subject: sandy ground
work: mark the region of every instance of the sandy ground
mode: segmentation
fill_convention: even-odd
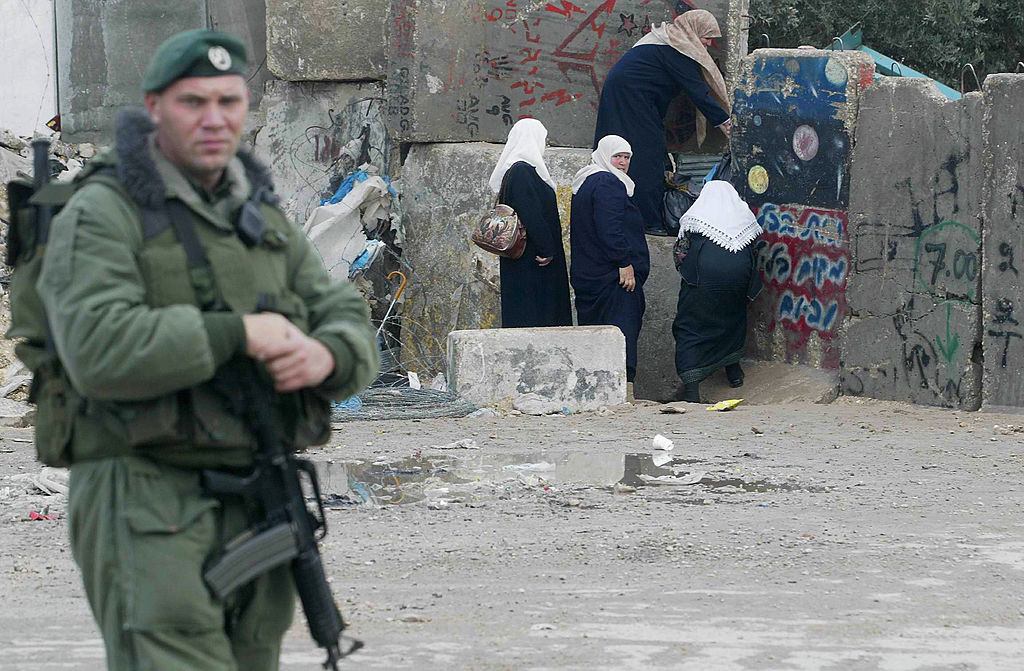
[[[367,644],[343,669],[637,669],[1020,670],[1024,665],[1024,519],[1021,514],[1024,467],[1024,417],[957,412],[843,398],[831,405],[742,406],[729,413],[712,413],[696,405],[682,415],[663,415],[656,406],[618,408],[614,413],[343,424],[329,448],[314,452],[332,505],[324,554],[336,595],[353,634]],[[102,669],[103,653],[67,547],[64,497],[27,493],[21,474],[37,472],[28,430],[4,429],[0,436],[0,670]],[[285,643],[283,669],[318,669],[321,658],[299,616]],[[651,438],[660,432],[676,443],[669,454],[652,450]],[[432,446],[473,438],[480,449],[442,450]],[[29,511],[48,507],[56,521],[26,521]]]

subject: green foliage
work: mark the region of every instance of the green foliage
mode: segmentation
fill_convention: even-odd
[[[827,48],[834,38],[843,34],[855,23],[861,22],[866,45],[954,88],[959,88],[961,68],[967,63],[973,64],[980,78],[995,72],[1013,72],[1018,61],[1024,60],[1024,0],[862,0],[854,4],[847,0],[750,0],[750,12],[752,19],[749,34],[751,48],[765,46],[762,34],[768,34],[772,47],[786,48],[807,45]]]

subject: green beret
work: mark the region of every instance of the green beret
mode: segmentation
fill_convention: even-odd
[[[186,77],[201,77],[234,74],[244,75],[247,69],[246,52],[243,42],[233,35],[213,30],[197,29],[178,33],[161,44],[151,58],[142,83],[143,91],[147,93],[161,91],[178,79]]]

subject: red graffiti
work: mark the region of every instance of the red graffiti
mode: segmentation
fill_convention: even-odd
[[[572,102],[582,97],[582,94],[568,94],[564,88],[544,94],[541,98],[542,103],[552,100],[556,100],[555,105],[556,107],[566,103]]]
[[[562,6],[561,8],[555,7],[552,3],[548,3],[545,8],[546,11],[557,13],[568,19],[574,13],[584,14],[584,10],[580,8],[573,3],[566,0],[560,0]]]

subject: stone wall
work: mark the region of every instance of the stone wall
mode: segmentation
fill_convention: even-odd
[[[747,0],[563,0],[531,4],[508,0],[392,0],[390,31],[390,74],[388,78],[388,113],[397,138],[405,142],[504,141],[511,125],[520,118],[535,117],[546,123],[552,145],[591,147],[601,86],[609,69],[653,24],[670,19],[679,11],[699,7],[714,12],[725,34],[712,51],[727,74],[732,76],[746,50],[746,31],[739,18],[746,13]],[[678,107],[669,113],[669,135],[671,139],[685,132],[681,125],[686,112]]]
[[[873,62],[863,53],[842,51],[759,49],[744,59],[734,96],[733,184],[755,212],[765,232],[755,244],[765,289],[750,308],[748,350],[752,357],[838,370],[840,359],[837,335],[848,310],[845,295],[849,263],[848,212],[851,183],[850,156],[857,120],[858,100],[872,80]]]

